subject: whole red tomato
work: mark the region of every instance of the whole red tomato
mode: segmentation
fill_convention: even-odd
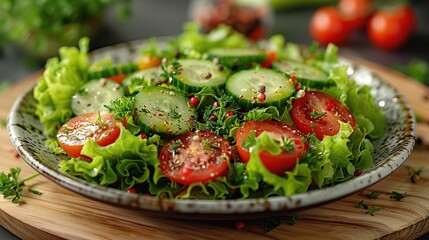
[[[310,33],[313,38],[321,44],[326,45],[329,43],[333,43],[337,45],[341,45],[347,41],[349,37],[351,28],[348,27],[346,22],[337,8],[329,6],[325,6],[318,9],[314,14],[310,20]]]
[[[372,0],[340,0],[337,6],[344,19],[350,28],[355,29],[360,29],[365,27],[374,8]]]
[[[399,5],[390,8],[378,10],[371,18],[368,27],[368,34],[371,41],[374,45],[383,49],[388,50],[393,50],[403,46],[413,33],[416,28],[417,20],[416,15],[413,9],[408,5]]]

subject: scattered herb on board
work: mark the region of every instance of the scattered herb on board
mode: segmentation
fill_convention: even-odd
[[[359,208],[368,209],[368,205],[363,201],[365,200],[361,200],[356,206],[356,208]]]
[[[270,217],[266,219],[267,223],[265,227],[264,226],[264,231],[267,232],[268,232],[281,225],[282,221],[281,222],[281,217]]]
[[[418,169],[412,167],[412,166],[407,165],[405,166],[407,170],[410,177],[412,183],[417,183],[420,177],[420,175],[423,171],[423,167],[418,168]]]
[[[374,214],[379,211],[383,209],[383,208],[379,206],[374,206],[370,207],[363,201],[365,200],[361,200],[356,206],[356,208],[366,209],[366,211],[367,209],[366,214],[372,215],[370,216],[375,216]]]
[[[374,191],[370,193],[366,193],[365,196],[369,199],[377,199],[379,197],[379,193]]]
[[[291,220],[290,225],[295,225],[297,223],[299,215],[300,214],[297,213],[293,214]]]
[[[0,119],[0,126],[2,127],[6,127],[7,125],[7,119]]]
[[[5,199],[6,198],[12,196],[13,196],[12,202],[17,204],[20,202],[22,195],[23,191],[22,189],[26,182],[40,175],[39,173],[34,174],[22,180],[19,180],[19,176],[22,170],[18,167],[14,167],[16,168],[11,168],[9,169],[9,173],[5,173],[5,172],[0,173],[0,193],[2,193]],[[30,192],[37,195],[41,195],[41,192],[38,191],[34,189],[29,189]]]
[[[264,231],[267,232],[268,232],[274,229],[282,224],[282,217],[278,216],[274,217],[271,217],[266,219],[267,223],[265,227],[264,226]],[[290,218],[290,225],[294,225],[297,223],[299,215],[299,213],[294,213]]]
[[[395,192],[397,191],[392,191],[392,193],[390,197],[389,198],[393,200],[399,201],[406,197],[407,197],[407,193],[405,192],[406,193]]]
[[[377,212],[383,209],[382,207],[378,206],[374,206],[370,208],[369,208],[367,212],[365,213],[370,215],[372,216],[375,216],[375,212]]]

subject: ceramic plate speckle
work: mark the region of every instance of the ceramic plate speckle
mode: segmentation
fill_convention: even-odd
[[[11,111],[8,123],[8,129],[11,141],[24,160],[37,171],[47,178],[68,189],[90,198],[117,205],[141,209],[147,212],[172,217],[186,218],[191,217],[205,218],[230,219],[246,216],[260,217],[277,214],[283,214],[325,203],[341,198],[365,188],[383,179],[395,170],[407,159],[413,148],[415,141],[415,117],[408,103],[396,90],[373,74],[366,68],[350,63],[349,74],[360,84],[366,84],[372,87],[372,94],[386,116],[387,123],[385,136],[374,142],[374,164],[361,175],[334,186],[286,197],[281,196],[262,199],[224,200],[181,200],[161,199],[129,193],[92,184],[80,179],[69,176],[59,170],[57,165],[60,160],[45,144],[46,138],[43,134],[43,126],[35,114],[36,102],[32,95],[32,88],[17,99]],[[136,57],[143,42],[137,41],[101,49],[92,53],[93,60],[102,58],[107,54],[111,55],[115,63],[133,61]]]

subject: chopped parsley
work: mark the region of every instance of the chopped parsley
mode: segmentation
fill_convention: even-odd
[[[356,206],[356,208],[368,209],[368,205],[363,201],[365,200],[361,200]]]
[[[169,116],[173,119],[177,119],[181,118],[182,115],[179,113],[178,113],[176,108],[178,107],[172,107],[170,111]]]
[[[107,108],[110,113],[114,113],[114,118],[117,119],[123,119],[127,116],[131,116],[133,112],[134,108],[135,99],[132,97],[124,97],[116,99],[115,99],[111,101],[109,105],[105,105],[106,109]]]
[[[267,223],[265,227],[264,228],[264,232],[268,232],[274,229],[282,224],[281,217],[269,217],[271,218],[267,218]]]
[[[297,223],[299,215],[298,213],[294,213],[291,218],[290,226],[291,225],[295,225]]]
[[[220,146],[217,144],[213,142],[212,142],[208,139],[203,139],[202,142],[203,148],[204,150],[213,151],[216,149],[218,149]]]
[[[417,169],[416,169],[411,166],[407,165],[405,166],[407,170],[409,175],[410,175],[411,182],[413,183],[417,183],[419,179],[421,174],[423,171],[423,167],[421,167]]]
[[[327,114],[328,113],[324,111],[320,112],[320,113],[315,110],[314,109],[311,113],[310,111],[310,117],[313,119],[318,119]]]
[[[394,191],[392,191],[392,193],[390,197],[389,198],[393,200],[399,201],[406,197],[407,197],[407,193],[405,192],[406,193],[401,193]]]
[[[379,193],[374,191],[370,193],[366,193],[365,196],[370,199],[377,199],[379,197]]]
[[[372,216],[375,216],[375,212],[377,212],[383,209],[382,207],[378,206],[374,206],[370,208],[369,208],[367,212],[365,213],[370,215]]]
[[[293,140],[288,138],[284,136],[281,137],[282,141],[281,148],[286,152],[293,152],[294,150],[294,142]]]
[[[9,169],[9,173],[3,173],[5,172],[0,173],[0,193],[2,193],[5,199],[6,198],[12,196],[13,196],[12,202],[17,204],[18,203],[19,203],[22,196],[23,191],[22,189],[26,182],[40,175],[39,173],[34,174],[29,177],[22,180],[19,180],[19,176],[22,170],[18,167],[14,167],[16,168],[11,168]],[[41,192],[38,191],[34,189],[30,189],[30,193],[31,192],[37,195],[41,195]]]
[[[171,153],[176,153],[177,151],[176,149],[184,144],[183,143],[179,138],[178,140],[175,140],[171,145],[170,143],[168,151]]]

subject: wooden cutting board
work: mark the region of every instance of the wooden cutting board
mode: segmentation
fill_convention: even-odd
[[[368,193],[375,191],[381,194],[377,199],[369,199],[359,194],[355,194],[338,201],[300,212],[296,224],[292,225],[290,216],[281,220],[282,224],[268,232],[264,231],[265,227],[270,225],[266,219],[256,220],[243,220],[244,228],[237,229],[234,221],[228,222],[187,221],[151,216],[140,210],[118,207],[92,200],[67,190],[39,175],[25,186],[21,204],[13,204],[10,199],[0,199],[0,224],[22,239],[176,239],[376,239],[413,239],[429,232],[429,148],[418,145],[405,164],[388,177],[363,192]],[[378,65],[354,58],[358,63],[366,65],[382,77],[401,90],[419,115],[429,123],[427,89],[403,76]],[[21,167],[22,171],[21,175],[22,179],[35,173],[15,152],[9,141],[6,128],[0,127],[0,171],[8,171],[10,167]],[[34,83],[37,75],[24,80],[0,94],[0,119],[6,119],[11,105],[19,94]],[[418,183],[412,183],[406,167],[410,166],[416,169],[423,167]],[[355,207],[362,199],[369,207],[380,206],[381,210],[372,215],[366,214],[367,210]],[[398,202],[389,198],[392,191],[407,193],[407,197]],[[30,186],[44,193],[40,196],[32,194],[27,190]]]

